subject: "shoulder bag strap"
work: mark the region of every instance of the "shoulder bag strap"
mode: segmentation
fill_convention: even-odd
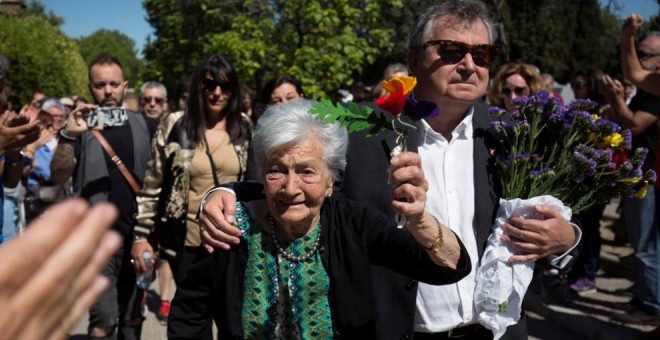
[[[140,188],[136,181],[130,172],[126,167],[122,161],[111,146],[98,130],[91,130],[92,135],[99,141],[104,150],[110,157],[113,162],[117,166],[121,173],[132,189],[135,194],[139,192]]]

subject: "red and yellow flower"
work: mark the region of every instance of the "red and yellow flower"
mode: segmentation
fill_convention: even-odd
[[[380,108],[389,112],[397,116],[402,113],[407,98],[414,88],[416,84],[416,78],[409,76],[398,76],[382,82],[383,89],[385,89],[390,95],[376,99],[376,105]]]

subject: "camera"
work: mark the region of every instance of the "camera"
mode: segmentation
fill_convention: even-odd
[[[122,126],[126,124],[128,118],[127,117],[126,109],[119,107],[99,107],[99,108],[91,110],[87,114],[86,120],[89,128],[98,127],[111,127]]]

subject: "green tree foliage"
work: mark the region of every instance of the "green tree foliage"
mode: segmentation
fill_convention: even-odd
[[[64,23],[64,19],[56,15],[51,11],[46,13],[44,5],[40,1],[36,0],[32,0],[27,3],[25,9],[21,15],[28,16],[39,16],[45,18],[51,25],[59,27]]]
[[[74,93],[87,94],[87,72],[85,64],[74,41],[66,37],[45,18],[38,16],[17,17],[0,15],[0,53],[4,54],[12,62],[6,83],[11,87],[21,103],[28,103],[34,91],[39,90],[50,96],[57,97],[66,96]]]
[[[597,0],[532,0],[528,1],[506,0],[492,1],[492,4],[504,26],[504,36],[500,42],[506,46],[502,60],[521,61],[536,65],[544,72],[552,73],[559,82],[567,82],[572,73],[581,68],[592,67],[600,68],[609,73],[620,74],[618,61],[620,40],[620,24],[617,18],[605,8],[601,8]]]
[[[122,64],[125,78],[127,79],[131,87],[137,86],[141,79],[144,66],[143,61],[138,58],[135,43],[131,38],[122,33],[117,30],[100,29],[88,36],[80,38],[79,43],[80,52],[87,65],[98,55],[102,53],[106,53],[118,58]]]
[[[384,18],[395,17],[394,13],[405,7],[402,0],[265,0],[229,1],[193,0],[187,1],[165,0],[143,0],[149,21],[156,31],[156,40],[149,43],[145,50],[145,56],[151,63],[149,70],[155,77],[162,79],[170,89],[183,89],[186,76],[204,56],[215,53],[227,56],[235,63],[242,81],[258,89],[270,78],[281,73],[290,73],[300,79],[308,95],[315,97],[324,96],[337,89],[348,86],[382,55],[389,56],[394,48],[393,41],[400,41],[397,35],[402,33],[390,22],[384,25]]]

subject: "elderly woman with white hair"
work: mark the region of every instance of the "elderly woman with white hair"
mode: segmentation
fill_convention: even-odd
[[[391,181],[393,188],[393,209],[407,217],[405,228],[395,228],[393,220],[371,207],[331,196],[333,185],[346,162],[347,131],[337,124],[325,124],[310,114],[311,101],[301,100],[280,106],[270,107],[259,121],[252,141],[265,196],[264,200],[238,203],[236,221],[243,233],[240,245],[227,250],[217,249],[212,256],[194,266],[178,288],[172,307],[168,327],[168,338],[196,338],[209,318],[215,318],[219,338],[289,338],[312,339],[340,337],[351,338],[374,338],[374,310],[370,264],[382,265],[415,279],[431,284],[445,284],[458,281],[471,271],[470,260],[464,247],[453,232],[424,210],[427,186],[417,153],[402,153],[392,159]]]

